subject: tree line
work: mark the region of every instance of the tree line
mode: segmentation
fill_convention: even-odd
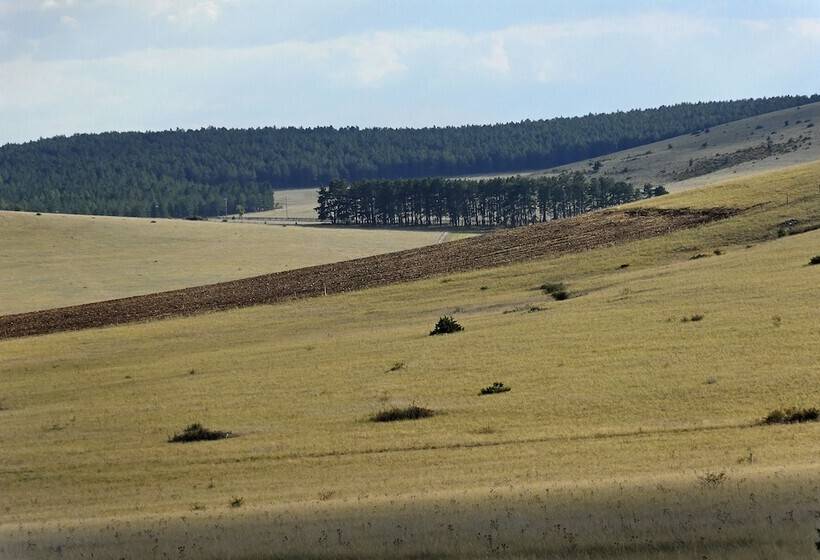
[[[338,224],[425,226],[517,226],[573,216],[594,210],[666,193],[662,186],[645,185],[640,191],[633,184],[604,177],[590,177],[577,171],[553,176],[496,178],[479,180],[434,178],[394,180],[367,180],[352,182],[333,180],[318,190],[317,208],[318,218]]]
[[[342,127],[225,129],[217,128],[155,132],[117,132],[63,136],[0,147],[0,209],[143,216],[217,215],[227,211],[233,213],[241,206],[250,211],[271,208],[271,190],[321,185],[335,178],[352,181],[511,172],[552,167],[625,149],[747,117],[820,100],[818,95],[679,104],[650,109],[500,124],[410,129]]]

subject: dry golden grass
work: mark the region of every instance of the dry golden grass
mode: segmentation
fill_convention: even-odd
[[[289,227],[160,219],[153,223],[150,219],[0,212],[0,315],[97,301],[216,282],[411,248],[434,243],[442,238],[442,232]]]
[[[799,557],[813,545],[811,519],[819,476],[820,425],[759,426],[754,423],[775,406],[818,406],[816,345],[820,331],[816,309],[820,268],[805,266],[820,244],[820,230],[776,239],[776,225],[783,215],[807,222],[818,219],[820,166],[814,165],[746,184],[659,198],[654,205],[762,205],[735,219],[654,239],[570,256],[343,295],[144,324],[0,342],[0,400],[3,406],[0,530],[14,543],[31,531],[37,542],[68,545],[66,527],[77,522],[77,542],[97,541],[108,552],[129,551],[124,535],[140,531],[168,546],[200,546],[196,555],[231,550],[234,557],[426,554],[492,555],[492,520],[499,518],[495,543],[506,542],[517,557],[535,557],[540,550],[558,557],[692,557],[693,551],[718,550],[721,558]],[[166,437],[195,421],[239,435],[227,440],[179,445],[166,444]],[[373,424],[367,416],[384,407],[417,403],[440,413],[424,420]],[[426,335],[442,313],[453,313],[467,330],[438,338]],[[556,303],[536,289],[546,281],[564,281],[575,298]],[[698,485],[705,472],[727,472],[729,482],[710,495]],[[478,397],[478,390],[498,380],[513,388],[506,394]],[[570,550],[558,523],[574,536],[579,546]],[[531,522],[534,532],[515,540],[523,522]],[[770,193],[793,192],[788,205]],[[486,499],[490,488],[505,495],[498,501]],[[244,497],[242,508],[229,507],[232,497]],[[503,313],[534,305],[543,311]],[[459,538],[445,537],[451,519]],[[702,313],[702,322],[680,321]],[[696,252],[712,256],[689,261]]]

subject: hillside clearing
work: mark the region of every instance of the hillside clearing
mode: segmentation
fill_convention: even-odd
[[[591,174],[596,163],[600,161],[600,168],[593,175],[628,181],[638,186],[648,183],[665,185],[669,191],[687,190],[733,179],[749,179],[755,176],[820,159],[820,139],[815,127],[809,124],[820,122],[820,102],[768,113],[717,126],[692,134],[687,134],[598,157],[583,160],[546,171],[524,173],[537,174],[579,170]],[[766,151],[768,138],[772,141],[773,150]]]

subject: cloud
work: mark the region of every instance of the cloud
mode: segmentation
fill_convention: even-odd
[[[77,0],[43,0],[40,4],[40,10],[50,10],[71,8],[77,4]]]
[[[818,58],[812,49],[794,49],[808,38],[820,38],[820,20],[709,20],[683,14],[658,12],[619,16],[524,24],[479,31],[449,28],[403,28],[355,33],[312,40],[282,40],[246,46],[194,46],[123,49],[121,53],[94,57],[83,52],[68,60],[29,49],[0,60],[0,115],[7,137],[21,138],[82,130],[139,129],[217,123],[252,125],[284,121],[290,124],[317,122],[319,113],[333,122],[417,122],[428,115],[483,114],[528,114],[542,110],[554,95],[571,95],[573,106],[599,110],[640,103],[651,94],[660,104],[680,99],[753,93],[772,94],[750,68],[784,51],[797,52],[791,66],[781,62],[777,81],[770,77],[767,87],[788,88],[785,79],[806,74],[798,70]],[[130,14],[167,22],[179,28],[217,25],[237,0],[53,0],[61,5],[42,18],[59,19],[63,25],[89,27],[92,14],[80,10],[92,6],[127,6]],[[398,116],[371,116],[371,104],[378,102]],[[195,44],[186,33],[174,33],[183,45]],[[548,111],[567,111],[557,105]],[[758,28],[772,31],[757,35]]]
[[[791,27],[791,31],[802,37],[810,39],[820,40],[820,19],[814,18],[803,18],[801,19],[795,19]]]
[[[238,2],[231,0],[130,0],[130,5],[134,8],[146,12],[152,17],[159,17],[170,23],[185,27],[189,27],[202,23],[214,23],[221,17],[224,7]]]
[[[63,14],[60,18],[60,23],[67,27],[76,27],[79,23],[76,17]]]

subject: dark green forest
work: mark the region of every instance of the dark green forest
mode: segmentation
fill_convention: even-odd
[[[317,211],[319,218],[337,224],[425,226],[445,225],[454,226],[517,226],[577,215],[586,212],[643,198],[665,194],[665,188],[648,185],[639,190],[629,183],[616,181],[610,178],[589,178],[580,171],[550,176],[497,178],[480,180],[431,178],[395,180],[367,180],[350,183],[342,180],[334,180],[319,190]]]
[[[115,215],[176,217],[223,214],[227,200],[229,213],[241,206],[249,211],[271,208],[271,190],[320,185],[335,179],[351,181],[510,172],[551,167],[620,150],[760,114],[820,100],[819,95],[678,104],[651,109],[502,124],[412,129],[370,128],[282,128],[174,130],[170,131],[82,134],[0,146],[0,209]]]

